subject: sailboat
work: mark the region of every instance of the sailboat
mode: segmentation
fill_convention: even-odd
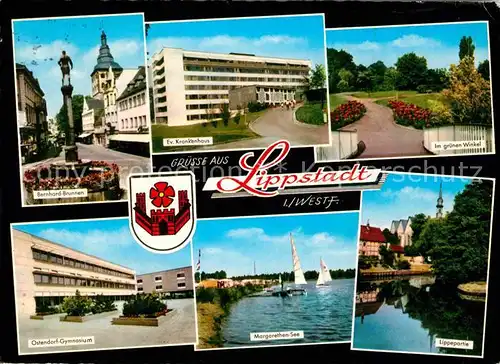
[[[290,238],[292,253],[293,264],[294,276],[294,288],[288,287],[284,290],[283,288],[283,284],[280,280],[281,291],[275,292],[274,295],[278,295],[283,297],[288,296],[307,295],[307,291],[299,286],[308,284],[305,279],[304,274],[301,267],[295,244],[291,233]]]
[[[333,280],[332,279],[328,268],[322,259],[321,257],[320,259],[320,267],[318,279],[316,285],[316,287],[327,287],[329,282]]]

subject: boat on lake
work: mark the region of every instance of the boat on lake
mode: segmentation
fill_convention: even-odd
[[[328,268],[322,259],[321,257],[320,259],[320,268],[318,278],[316,285],[317,288],[326,287],[328,287],[328,283],[332,281],[332,280],[329,269]]]
[[[273,296],[289,297],[294,296],[307,295],[307,291],[303,288],[300,287],[303,285],[307,285],[307,281],[305,279],[297,252],[295,244],[291,233],[290,235],[290,240],[291,244],[293,265],[294,275],[294,286],[292,287],[289,286],[285,288],[283,283],[281,279],[281,274],[279,277],[279,281],[281,289],[282,290],[273,292]]]

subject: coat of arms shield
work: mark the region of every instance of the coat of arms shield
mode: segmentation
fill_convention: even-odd
[[[129,179],[129,213],[130,227],[133,235],[137,242],[150,251],[157,253],[173,253],[188,245],[194,234],[196,225],[195,177],[193,173],[189,171],[181,172],[168,172],[152,174],[130,174]]]

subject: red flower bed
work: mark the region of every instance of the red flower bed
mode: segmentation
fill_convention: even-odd
[[[332,126],[331,125],[332,130],[335,130],[358,120],[366,113],[366,107],[361,103],[357,101],[347,101],[349,102],[340,105],[331,112],[330,115]]]
[[[431,111],[417,106],[415,105],[406,103],[402,101],[390,100],[388,104],[389,106],[394,112],[395,119],[397,123],[402,125],[416,127],[414,128],[421,129],[430,126],[431,116],[432,115]]]
[[[98,191],[107,189],[114,187],[119,186],[119,168],[117,164],[103,161],[92,161],[89,166],[85,168],[79,177],[61,175],[54,169],[49,166],[42,166],[26,170],[24,174],[23,182],[26,189],[30,192],[34,190],[53,190],[62,189],[83,188],[92,191]]]

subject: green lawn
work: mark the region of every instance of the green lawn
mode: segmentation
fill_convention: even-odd
[[[306,103],[306,104],[298,108],[295,115],[298,121],[303,122],[308,124],[319,125],[323,125],[324,123],[323,109],[321,107],[321,103]],[[324,103],[323,107],[325,108],[328,106]]]
[[[417,94],[417,91],[376,91],[374,92],[358,92],[352,93],[352,96],[358,98],[383,98],[381,97],[388,98],[395,97],[397,93],[399,98]]]
[[[445,104],[446,106],[449,102],[442,94],[438,93],[434,93],[432,94],[425,94],[405,95],[398,97],[398,100],[404,101],[406,103],[413,104],[420,107],[428,109],[430,108],[429,101],[432,100],[439,101]],[[389,101],[396,98],[392,98],[390,99],[385,99],[377,100],[376,103],[387,107]]]
[[[245,139],[260,137],[247,126],[267,111],[265,110],[254,113],[248,113],[246,116],[242,115],[238,124],[235,123],[233,118],[229,121],[228,126],[224,126],[222,120],[215,122],[209,122],[190,125],[169,127],[169,126],[160,124],[152,125],[152,130],[153,152],[155,153],[171,151],[172,152],[177,151],[190,150],[197,147],[190,146],[174,147],[163,147],[163,138],[213,137],[213,144],[220,144]]]
[[[338,106],[346,102],[346,100],[344,96],[343,95],[335,94],[330,94],[329,96],[330,110],[332,111]]]

